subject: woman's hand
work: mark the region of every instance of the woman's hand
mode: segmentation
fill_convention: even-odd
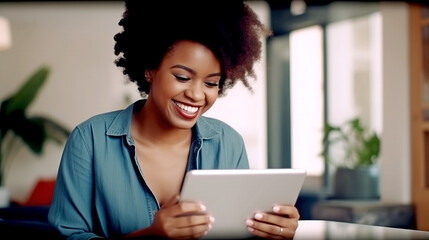
[[[162,206],[159,211],[155,214],[154,221],[150,227],[132,233],[126,236],[128,237],[149,236],[155,236],[164,237],[172,239],[197,239],[205,236],[211,227],[211,223],[214,222],[214,218],[205,212],[206,208],[205,206],[199,203],[191,202],[178,202],[179,195],[176,195]]]
[[[246,224],[250,232],[259,237],[270,239],[293,239],[296,230],[298,226],[298,222],[300,215],[296,207],[288,205],[274,205],[272,213],[260,212],[255,213],[254,218],[246,220]]]

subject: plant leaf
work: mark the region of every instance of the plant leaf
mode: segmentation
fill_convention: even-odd
[[[355,118],[351,120],[350,125],[354,131],[355,130],[358,133],[362,134],[365,131],[361,123],[359,118]]]
[[[45,132],[43,126],[40,122],[27,118],[22,110],[17,110],[12,113],[8,115],[8,127],[18,136],[22,139],[24,143],[28,145],[34,153],[39,154],[41,153],[44,142],[46,138]]]
[[[378,160],[380,149],[380,140],[377,134],[373,132],[370,136],[369,130],[362,125],[359,116],[348,121],[339,128],[331,126],[328,124],[325,125],[323,143],[324,147],[321,155],[325,157],[325,159],[333,164],[333,158],[338,158],[341,166],[345,166],[354,167],[372,165]],[[344,157],[340,154],[337,156],[329,156],[328,152],[331,147],[336,147],[337,150],[339,146],[343,146]],[[334,132],[340,134],[336,137],[332,136]]]
[[[24,84],[9,100],[5,106],[4,110],[7,115],[17,110],[20,110],[24,112],[36,96],[39,90],[46,80],[50,70],[46,67],[42,67],[33,74]]]
[[[10,100],[11,97],[9,97],[2,102],[0,106],[0,136],[3,137],[5,136],[9,129],[8,124],[8,116],[5,111],[7,105]]]
[[[45,133],[46,137],[51,139],[56,142],[60,144],[64,142],[68,137],[70,134],[70,130],[57,122],[51,119],[41,116],[36,116],[38,117],[33,117],[31,118],[32,120],[37,122],[41,125],[43,126]]]

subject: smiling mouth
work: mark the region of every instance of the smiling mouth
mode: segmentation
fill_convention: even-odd
[[[198,111],[199,107],[197,107],[186,105],[182,103],[175,101],[174,102],[178,108],[179,108],[183,111],[190,114],[194,114]]]

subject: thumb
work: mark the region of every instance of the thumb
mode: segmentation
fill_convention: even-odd
[[[178,194],[174,194],[170,199],[161,206],[161,208],[166,208],[174,205],[178,203],[180,195]]]

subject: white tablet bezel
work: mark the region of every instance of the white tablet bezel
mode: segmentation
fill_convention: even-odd
[[[203,170],[192,170],[187,172],[182,187],[180,201],[194,201],[203,203],[207,207],[207,211],[215,217],[215,221],[212,225],[212,229],[208,233],[205,238],[213,239],[230,238],[245,238],[253,236],[248,232],[245,220],[252,217],[256,211],[270,212],[274,204],[285,204],[294,205],[296,202],[306,176],[306,171],[302,169],[279,168],[277,169],[225,169]]]

